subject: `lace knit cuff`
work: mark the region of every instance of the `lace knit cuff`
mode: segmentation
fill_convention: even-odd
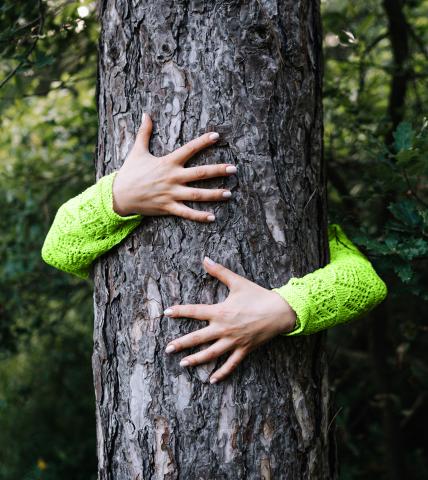
[[[324,267],[319,269],[300,278],[291,278],[285,286],[274,289],[291,307],[296,313],[296,325],[294,331],[282,334],[287,336],[312,334],[359,317],[371,310],[385,298],[387,293],[387,288],[385,284],[375,271],[370,262],[349,239],[338,225],[332,224],[329,228],[330,263]]]
[[[283,335],[290,336],[302,334],[310,316],[310,303],[308,300],[308,291],[304,283],[300,282],[298,278],[293,278],[283,287],[272,289],[277,293],[289,304],[296,314],[296,322],[295,327],[291,332],[283,333]]]
[[[93,262],[100,256],[122,241],[141,223],[142,215],[134,215],[123,217],[117,214],[113,209],[113,198],[112,187],[116,172],[102,177],[99,181],[68,201],[59,208],[52,225],[46,237],[42,250],[42,257],[46,263],[66,272],[71,273],[81,278],[87,278]]]

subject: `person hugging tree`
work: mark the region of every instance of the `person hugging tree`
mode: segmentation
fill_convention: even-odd
[[[208,321],[209,325],[171,341],[166,348],[166,353],[177,352],[213,341],[209,347],[182,359],[180,366],[191,367],[209,362],[229,351],[230,355],[222,366],[210,376],[210,383],[226,379],[249,352],[279,334],[289,336],[312,334],[364,315],[382,301],[387,293],[387,287],[368,260],[349,239],[338,224],[331,224],[328,228],[330,264],[300,278],[291,278],[286,285],[268,290],[248,280],[206,257],[203,262],[205,270],[228,287],[229,294],[225,301],[212,305],[174,305],[167,308],[163,314],[170,317],[182,317]],[[188,186],[188,182],[236,174],[236,166],[225,164],[209,165],[186,168],[185,164],[196,153],[216,143],[220,135],[215,132],[206,133],[163,157],[155,157],[149,153],[149,144],[152,132],[152,120],[145,113],[132,150],[119,170],[103,177],[95,184],[60,207],[42,247],[42,257],[46,263],[82,278],[88,278],[92,265],[97,258],[117,245],[143,221],[145,216],[173,215],[200,222],[215,222],[213,213],[191,209],[184,202],[228,201],[232,196],[229,190],[196,188]]]

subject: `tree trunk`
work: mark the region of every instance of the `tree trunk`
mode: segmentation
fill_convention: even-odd
[[[134,479],[333,479],[334,457],[329,440],[329,393],[323,335],[292,339],[280,336],[250,354],[228,380],[210,386],[208,376],[222,361],[191,369],[180,368],[178,360],[189,353],[170,355],[163,353],[167,342],[206,324],[201,322],[163,318],[162,311],[175,303],[212,303],[224,300],[228,290],[203,272],[201,262],[205,254],[268,289],[285,284],[291,276],[301,276],[327,262],[324,168],[322,162],[321,37],[318,1],[303,0],[210,0],[168,0],[146,1],[104,0],[99,8],[102,27],[100,40],[98,178],[120,167],[131,147],[144,110],[150,112],[155,125],[150,151],[157,156],[171,151],[205,131],[216,130],[222,135],[217,145],[193,158],[190,165],[229,162],[238,166],[238,176],[206,182],[205,187],[224,185],[233,191],[232,202],[196,206],[215,211],[216,223],[201,224],[170,217],[144,218],[141,227],[95,266],[95,320],[93,364],[96,393],[99,479]]]

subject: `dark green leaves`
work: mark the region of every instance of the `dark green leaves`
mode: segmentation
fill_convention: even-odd
[[[414,137],[414,132],[410,123],[405,121],[399,124],[396,130],[393,134],[394,140],[394,145],[396,152],[400,152],[406,150],[410,150],[413,145]]]

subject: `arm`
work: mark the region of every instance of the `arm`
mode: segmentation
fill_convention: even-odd
[[[159,215],[174,215],[200,222],[212,222],[216,218],[211,212],[197,210],[185,205],[185,201],[217,201],[229,199],[232,193],[224,188],[212,189],[196,188],[187,186],[188,182],[219,177],[228,177],[236,172],[236,167],[229,164],[206,165],[197,167],[185,168],[185,164],[193,155],[206,148],[215,144],[219,136],[216,132],[209,132],[193,140],[169,154],[162,157],[156,157],[150,154],[149,145],[152,129],[151,117],[145,114],[133,148],[119,171],[103,177],[95,184],[60,207],[45,240],[42,250],[42,257],[48,264],[82,278],[87,278],[92,264],[96,259],[116,245],[134,230],[141,221],[142,216]]]
[[[116,172],[101,178],[98,182],[64,204],[59,209],[42,247],[42,257],[45,262],[54,267],[82,278],[88,278],[90,268],[95,259],[112,248],[125,238],[141,222],[141,215],[122,217],[113,210],[112,185]]]
[[[350,320],[366,313],[385,298],[387,292],[385,284],[377,275],[370,263],[336,224],[329,227],[330,264],[298,279],[293,277],[284,287],[272,290],[265,289],[206,258],[203,265],[206,271],[224,283],[229,289],[229,295],[225,301],[214,305],[178,305],[170,307],[163,313],[168,316],[192,318],[209,321],[209,325],[170,342],[166,349],[166,353],[175,352],[214,341],[210,347],[181,359],[180,366],[193,366],[212,361],[227,352],[232,352],[226,361],[211,377],[211,383],[224,379],[233,371],[249,352],[278,334],[289,335],[310,334]]]
[[[328,232],[329,236],[330,264],[300,278],[293,278],[284,286],[274,290],[290,305],[297,315],[295,328],[284,335],[307,335],[346,322],[364,315],[382,301],[387,293],[386,285],[376,273],[369,261],[346,236],[340,226],[334,224],[329,226]]]

